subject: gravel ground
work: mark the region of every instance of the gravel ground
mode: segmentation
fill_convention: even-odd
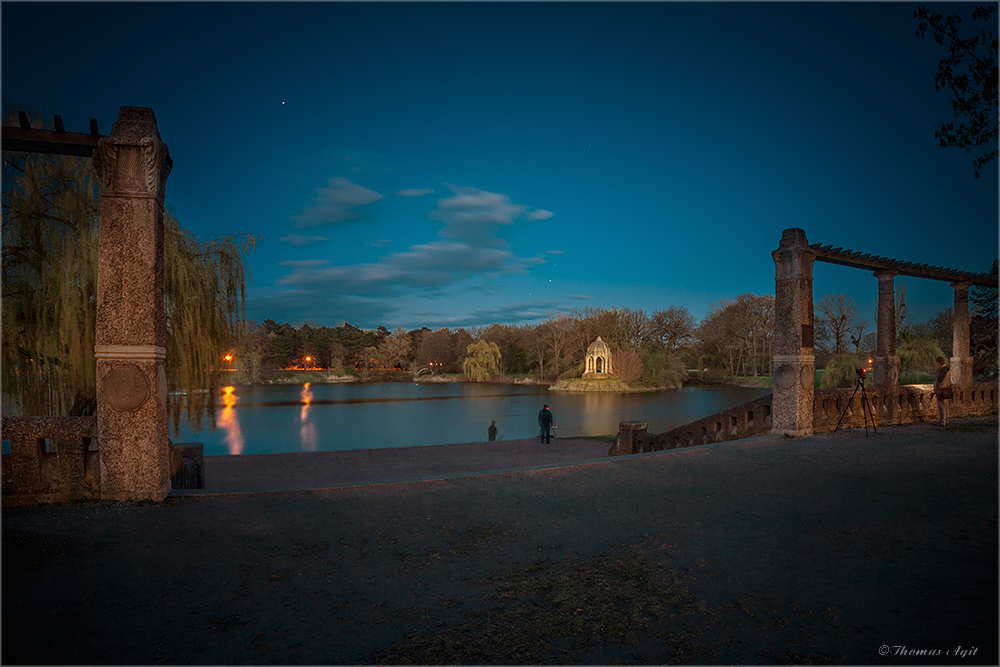
[[[946,429],[925,423],[883,428],[869,437],[857,429],[803,438],[765,438],[613,459],[602,463],[430,481],[306,491],[172,497],[163,503],[92,502],[2,510],[2,664],[358,664],[362,663],[623,664],[998,664],[998,490],[997,417],[957,419]]]

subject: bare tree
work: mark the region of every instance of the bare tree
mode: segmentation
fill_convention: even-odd
[[[653,312],[650,318],[650,331],[652,339],[656,341],[668,355],[672,355],[682,348],[687,346],[693,342],[697,325],[696,321],[687,309],[683,307],[672,306],[667,309]]]
[[[401,327],[397,327],[389,337],[384,338],[379,347],[380,352],[385,361],[387,368],[392,369],[398,367],[402,369],[406,367],[411,351],[411,342],[406,330]]]
[[[543,336],[549,348],[552,372],[557,374],[573,365],[575,354],[568,360],[564,360],[563,355],[568,351],[575,339],[575,331],[572,318],[564,313],[549,313],[548,318],[545,323]]]
[[[846,353],[847,335],[856,325],[856,308],[852,296],[841,294],[825,294],[816,306],[816,310],[820,312],[822,320],[834,342],[834,354],[841,354]]]
[[[895,302],[895,329],[897,336],[902,333],[908,330],[910,324],[908,320],[908,304],[906,298],[907,291],[905,281],[899,280],[899,288],[896,293]]]

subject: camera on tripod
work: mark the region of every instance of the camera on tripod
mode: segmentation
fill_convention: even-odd
[[[864,383],[867,372],[866,368],[863,367],[854,369],[857,376],[857,381],[854,392],[846,405],[834,430],[837,431],[850,408],[855,396],[860,388],[861,393],[862,411],[866,436],[868,435],[868,420],[871,419],[872,427],[877,434],[874,416],[874,411],[869,403]]]

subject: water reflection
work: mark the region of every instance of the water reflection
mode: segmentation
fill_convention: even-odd
[[[235,455],[243,452],[245,440],[241,432],[240,426],[236,412],[234,408],[238,400],[234,386],[225,386],[223,390],[223,406],[218,419],[218,427],[224,431],[224,438],[229,454]]]
[[[317,451],[317,439],[315,423],[311,422],[308,418],[308,414],[313,395],[310,389],[310,383],[305,383],[301,395],[302,404],[300,416],[300,438],[302,446],[302,451]]]
[[[306,385],[244,386],[228,387],[219,393],[216,428],[193,433],[184,421],[175,441],[202,441],[205,454],[248,454],[303,451],[325,451],[474,442],[485,441],[490,420],[495,420],[503,440],[530,439],[538,434],[537,414],[544,403],[553,410],[559,438],[617,433],[620,421],[646,421],[649,433],[659,433],[764,395],[768,390],[733,388],[694,388],[657,392],[621,394],[549,392],[545,387],[517,385],[478,385],[471,383],[397,383],[344,385],[313,383]]]

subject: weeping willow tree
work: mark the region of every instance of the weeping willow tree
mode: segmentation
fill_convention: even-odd
[[[2,305],[2,377],[5,414],[44,415],[93,414],[96,404],[94,347],[96,315],[98,184],[87,159],[3,152]],[[33,127],[42,126],[39,118],[32,118]],[[5,123],[13,124],[10,112]]]
[[[2,325],[2,371],[4,414],[37,415],[90,415],[96,410],[96,377],[95,344],[99,211],[99,184],[88,159],[69,157],[3,152]],[[175,435],[184,416],[197,431],[207,415],[213,419],[214,370],[218,367],[220,354],[232,344],[243,310],[248,273],[245,260],[258,243],[258,236],[239,233],[200,235],[184,229],[168,209],[164,216],[164,247],[168,384],[172,393],[169,404]],[[5,101],[5,124],[15,124],[16,110]],[[33,128],[47,127],[36,111],[29,114]]]
[[[195,431],[200,430],[203,416],[207,414],[214,421],[214,395],[210,390],[216,386],[214,372],[218,367],[222,352],[233,345],[243,319],[246,284],[249,277],[244,259],[256,249],[257,235],[234,233],[207,236],[195,234],[183,228],[173,215],[167,212],[164,217],[165,232],[164,238],[168,384],[174,389],[176,400],[169,402],[175,434],[184,412]]]

